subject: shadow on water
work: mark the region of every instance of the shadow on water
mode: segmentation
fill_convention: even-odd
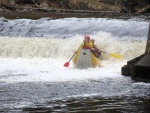
[[[48,107],[44,107],[44,105],[37,105],[24,108],[23,109],[24,112],[37,113],[57,113],[61,112],[62,113],[98,113],[138,113],[148,113],[150,112],[149,105],[150,105],[150,101],[149,99],[147,100],[132,98],[121,98],[123,99],[100,98],[96,97],[92,98],[87,98],[83,97],[85,98],[72,99],[62,100],[55,100],[47,102],[46,105]]]

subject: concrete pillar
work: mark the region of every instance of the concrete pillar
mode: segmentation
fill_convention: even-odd
[[[150,67],[150,23],[149,26],[149,30],[148,35],[146,48],[145,52],[145,56],[136,63],[137,66],[143,66]]]
[[[146,49],[145,54],[149,54],[150,56],[150,21],[149,23],[149,29],[147,41]]]
[[[126,76],[131,76],[132,79],[139,81],[150,81],[150,22],[149,24],[149,28],[147,42],[146,46],[145,53],[141,55],[140,56],[133,59],[127,62],[127,65],[124,65],[121,69],[122,74]]]

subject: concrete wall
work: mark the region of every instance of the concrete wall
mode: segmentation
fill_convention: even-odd
[[[146,49],[145,53],[150,55],[150,22],[149,25],[149,30],[147,42]]]

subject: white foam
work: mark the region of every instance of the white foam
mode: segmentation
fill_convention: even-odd
[[[7,58],[16,58],[20,57],[27,58],[32,58],[36,57],[43,58],[67,58],[69,59],[74,53],[83,41],[83,37],[85,36],[80,35],[76,35],[74,36],[66,39],[54,38],[36,38],[8,37],[0,37],[0,57]],[[91,35],[90,36],[96,40],[95,44],[103,51],[108,52],[106,53],[111,53],[113,52],[119,54],[123,56],[123,58],[128,60],[138,56],[144,53],[146,44],[146,40],[145,39],[141,40],[121,40],[113,38],[112,39],[112,35],[109,33],[103,32],[99,32]],[[102,58],[105,59],[109,59],[109,55],[102,53]]]
[[[0,65],[1,70],[0,71],[0,81],[7,82],[49,82],[68,81],[81,81],[91,79],[97,79],[104,78],[114,79],[119,77],[123,77],[120,72],[120,68],[124,63],[119,62],[117,63],[112,60],[113,61],[103,61],[101,62],[102,66],[101,68],[96,67],[98,68],[80,69],[75,69],[72,64],[72,62],[69,63],[71,64],[67,68],[62,65],[66,62],[66,60],[60,59],[56,59],[48,58],[50,59],[42,58],[31,58],[33,59],[20,58],[14,59],[10,58],[4,59],[6,58],[1,58],[0,61],[1,62]]]

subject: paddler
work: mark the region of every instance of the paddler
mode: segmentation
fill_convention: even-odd
[[[95,46],[95,41],[96,40],[92,39],[89,41],[92,42],[92,48],[90,49],[94,56],[98,58],[101,56],[101,50],[97,48],[96,44]]]
[[[91,41],[90,43],[90,36],[85,36],[83,42],[80,46],[77,51],[80,51],[80,49],[89,49],[90,50],[91,49],[93,44],[92,43]]]
[[[86,49],[91,49],[93,44],[90,42],[90,36],[85,36],[83,41],[84,43],[84,44],[83,48]]]

